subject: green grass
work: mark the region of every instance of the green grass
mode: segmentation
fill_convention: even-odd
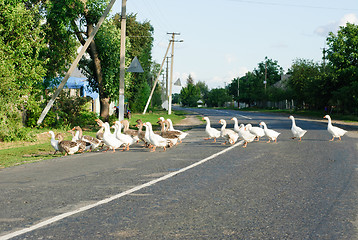
[[[31,129],[31,133],[37,136],[36,141],[28,142],[21,141],[13,142],[0,142],[0,168],[4,168],[18,165],[28,163],[50,159],[61,156],[63,155],[60,152],[53,156],[54,150],[50,144],[50,135],[45,133],[50,129],[35,129]],[[136,120],[140,119],[144,122],[151,122],[154,129],[159,129],[159,125],[157,123],[159,117],[170,118],[173,122],[174,125],[181,120],[185,118],[185,111],[176,111],[169,115],[164,111],[156,111],[152,113],[148,113],[144,115],[139,113],[137,114],[132,114],[132,118],[128,121],[130,121],[131,128],[135,128]],[[97,126],[94,128],[83,128],[83,134],[86,135],[95,136],[99,128]],[[60,132],[65,134],[65,140],[71,139],[71,134],[66,132],[66,129],[53,129],[55,134]]]
[[[41,143],[37,144],[25,146],[14,147],[0,150],[0,154],[1,158],[0,163],[0,168],[3,168],[32,162],[39,161],[56,157],[57,157],[63,154],[59,154],[53,155],[54,151],[52,147],[49,143]]]

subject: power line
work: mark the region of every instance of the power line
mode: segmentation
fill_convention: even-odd
[[[358,9],[349,8],[345,8],[320,6],[305,5],[293,4],[286,3],[268,2],[259,1],[241,0],[229,0],[229,1],[246,3],[253,4],[264,5],[279,6],[288,7],[307,8],[315,9],[334,10],[353,11],[358,11]]]

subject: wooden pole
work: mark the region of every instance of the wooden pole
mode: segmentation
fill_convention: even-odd
[[[159,79],[160,74],[162,70],[163,66],[165,62],[166,57],[168,53],[171,43],[171,41],[170,41],[164,57],[159,71],[157,75],[156,79],[154,83],[149,97],[144,110],[143,113],[144,115],[146,112],[150,102],[155,89],[157,83]]]
[[[121,38],[120,59],[120,70],[119,91],[119,103],[118,101],[119,107],[119,121],[120,121],[124,119],[124,90],[125,70],[125,55],[126,29],[126,0],[122,0],[121,24]]]

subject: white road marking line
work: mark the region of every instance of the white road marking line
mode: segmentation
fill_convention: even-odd
[[[221,112],[222,112],[228,115],[232,115],[232,113],[227,111],[219,110],[215,110]],[[243,118],[250,119],[250,120],[253,118],[242,115],[238,114],[237,116],[239,116]]]
[[[237,115],[244,118],[252,120],[251,119],[253,118],[242,115]]]
[[[155,184],[161,181],[163,181],[188,170],[204,163],[232,149],[238,146],[243,144],[243,140],[223,150],[204,159],[190,165],[177,171],[168,174],[161,177],[140,185],[118,194],[89,205],[82,207],[76,210],[61,214],[39,223],[27,228],[25,228],[3,236],[0,236],[0,240],[5,240],[27,233],[59,221],[63,219],[96,207],[110,202],[137,191]]]

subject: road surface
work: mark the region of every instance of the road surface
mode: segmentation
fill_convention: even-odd
[[[234,145],[222,145],[222,138],[216,143],[205,139],[204,125],[194,126],[183,143],[165,152],[161,149],[151,153],[137,145],[127,152],[102,152],[78,154],[0,170],[0,239],[357,239],[358,213],[357,197],[358,189],[358,139],[357,132],[351,131],[340,141],[328,142],[331,137],[326,129],[327,123],[296,118],[296,124],[308,131],[302,142],[291,139],[291,120],[285,115],[280,115],[222,110],[195,109],[197,114],[210,117],[213,127],[220,128],[219,119],[227,120],[229,129],[233,127],[232,117],[237,117],[240,123],[257,125],[261,121],[265,121],[268,127],[281,132],[277,144],[264,141],[249,143],[245,150],[241,141]]]

